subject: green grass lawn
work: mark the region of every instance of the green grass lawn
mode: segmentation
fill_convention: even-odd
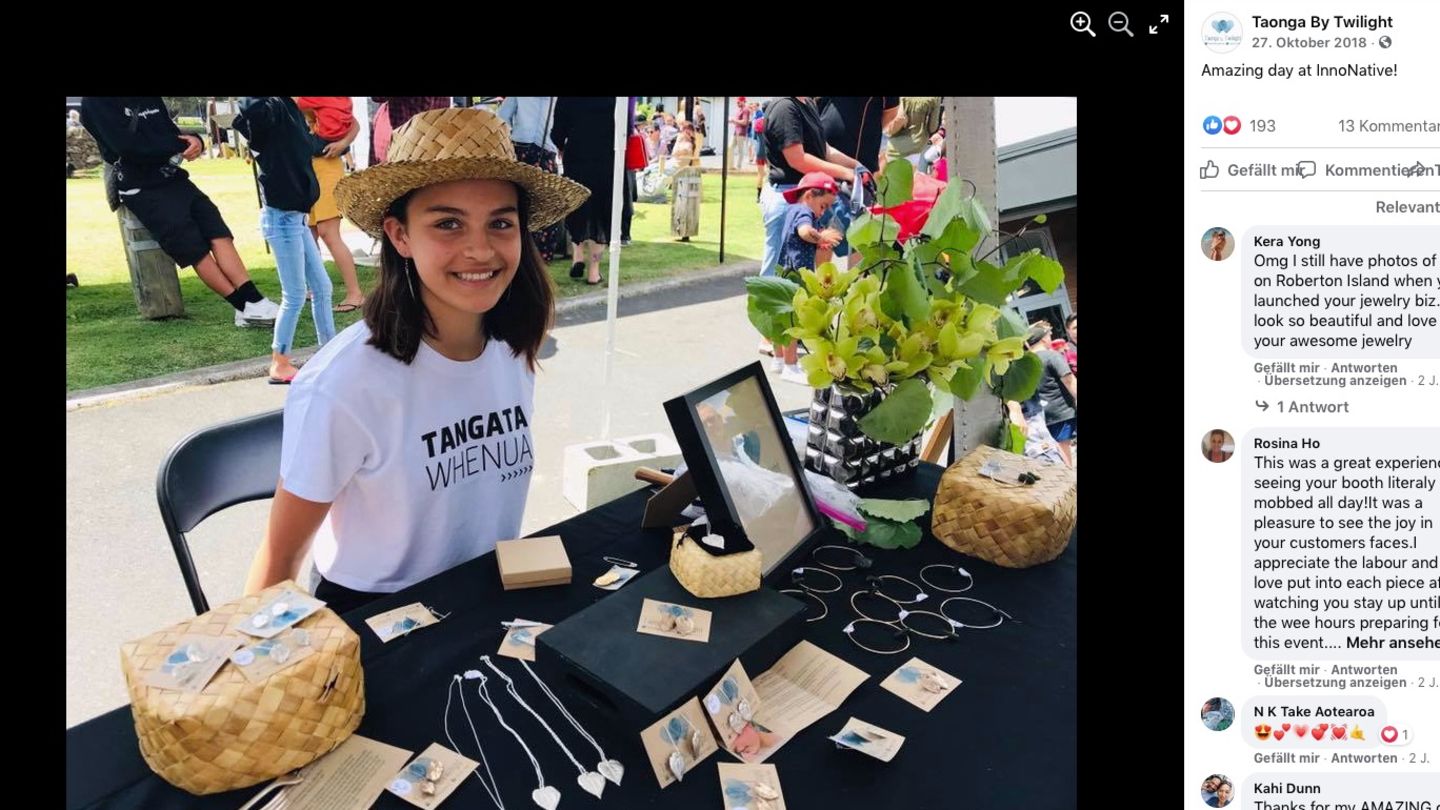
[[[243,329],[233,326],[233,310],[186,268],[179,271],[186,316],[164,321],[145,321],[137,313],[115,214],[106,205],[98,172],[88,171],[66,181],[66,273],[75,273],[82,286],[67,290],[67,392],[130,381],[168,373],[268,355],[271,336],[269,329]],[[707,173],[704,177],[700,234],[687,243],[676,242],[669,234],[669,205],[637,204],[632,229],[633,244],[621,253],[621,285],[678,275],[717,264],[720,217],[721,176]],[[186,165],[197,185],[217,204],[235,237],[236,246],[259,290],[278,301],[281,295],[273,258],[267,252],[259,231],[259,208],[249,164],[236,160],[200,160]],[[754,175],[732,176],[726,224],[726,262],[759,258],[763,241],[759,209],[754,203]],[[597,290],[568,277],[569,259],[558,257],[549,268],[561,298]],[[296,346],[314,346],[314,326],[307,309],[296,329]],[[376,278],[373,268],[359,268],[361,286],[368,290]],[[360,317],[358,313],[336,315],[337,328],[342,329]],[[344,289],[334,266],[328,262],[338,298]],[[602,273],[608,273],[608,258],[602,261]]]

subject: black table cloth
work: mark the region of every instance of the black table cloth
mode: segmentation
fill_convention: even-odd
[[[1057,561],[1025,571],[1008,570],[954,553],[929,535],[927,514],[923,543],[911,550],[866,550],[877,562],[869,573],[895,573],[918,582],[919,568],[937,561],[963,565],[975,578],[974,588],[963,594],[995,604],[1019,620],[988,630],[963,629],[953,642],[914,637],[908,652],[886,656],[859,650],[841,632],[853,616],[848,596],[864,584],[863,572],[841,572],[843,591],[821,595],[829,607],[829,617],[806,625],[805,638],[871,675],[837,710],[796,736],[767,761],[777,767],[787,806],[793,810],[856,808],[1023,808],[1030,810],[1077,806],[1076,538]],[[435,741],[447,745],[441,723],[451,676],[476,667],[492,677],[490,694],[539,759],[547,781],[562,792],[561,808],[722,807],[716,762],[735,760],[722,751],[707,759],[680,783],[660,791],[637,736],[619,733],[565,688],[555,692],[607,751],[627,768],[622,786],[608,784],[600,800],[576,786],[576,770],[532,716],[515,703],[478,657],[489,653],[583,764],[593,769],[596,753],[560,716],[515,660],[495,656],[503,631],[499,623],[519,617],[553,624],[605,595],[590,582],[609,567],[605,554],[632,560],[644,571],[666,563],[669,532],[638,529],[648,491],[628,495],[537,533],[562,535],[574,569],[572,585],[506,592],[501,589],[494,556],[490,553],[344,616],[361,638],[368,709],[357,733],[417,753]],[[141,759],[129,707],[123,707],[67,730],[67,808],[220,808],[234,810],[262,786],[210,796],[192,797],[153,774]],[[518,745],[475,694],[475,681],[465,681],[466,699],[508,810],[533,808],[534,771]],[[880,688],[878,684],[914,655],[964,681],[928,714]],[[888,765],[828,741],[852,715],[906,737],[905,744]],[[383,645],[363,619],[418,600],[450,618]],[[942,468],[923,463],[914,476],[882,487],[872,496],[933,498]],[[442,806],[452,808],[494,807],[472,776]],[[479,759],[457,700],[450,719],[451,732],[464,755]],[[412,806],[386,792],[374,806],[398,809]],[[777,571],[769,586],[790,587],[787,574]],[[813,544],[844,541],[831,529]],[[936,609],[943,593],[915,607]]]

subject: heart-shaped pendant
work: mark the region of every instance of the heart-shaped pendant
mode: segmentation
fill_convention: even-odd
[[[604,777],[600,774],[596,772],[584,772],[577,777],[578,784],[587,792],[598,798],[602,795],[606,782]]]
[[[745,728],[746,722],[738,712],[731,712],[727,718],[727,724],[730,729],[737,734]]]
[[[620,785],[624,771],[624,767],[619,761],[612,759],[608,759],[599,763],[597,767],[597,771],[614,784]]]
[[[750,787],[753,794],[759,798],[765,800],[775,800],[779,798],[779,793],[767,784],[757,782],[751,783]]]
[[[532,791],[532,800],[539,806],[548,810],[554,810],[557,808],[561,798],[560,792],[552,786],[545,786]]]

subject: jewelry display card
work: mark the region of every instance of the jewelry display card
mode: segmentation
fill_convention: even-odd
[[[506,630],[496,654],[504,656],[534,662],[536,658],[535,638],[552,627],[552,625],[516,619]]]
[[[788,739],[839,708],[846,698],[870,676],[865,672],[807,641],[801,641],[765,672],[755,679],[754,686],[764,708],[764,714]]]
[[[927,664],[916,656],[899,668],[881,683],[882,687],[910,703],[927,712],[931,711],[942,699],[960,685],[962,681]]]
[[[592,583],[597,587],[609,591],[614,591],[626,584],[637,575],[638,569],[612,564],[611,568],[605,573],[596,578]]]
[[[645,598],[636,632],[698,642],[708,642],[711,628],[712,615],[710,611]]]
[[[391,781],[386,790],[415,806],[427,810],[431,810],[443,802],[480,764],[437,743],[433,743],[399,772]]]
[[[682,779],[701,762],[719,749],[698,698],[692,699],[642,732],[642,742],[657,780],[662,789]]]
[[[435,624],[439,621],[423,604],[418,602],[369,617],[364,621],[385,644],[396,638],[406,635],[416,629]]]
[[[767,764],[742,764],[721,762],[718,767],[724,810],[783,810],[786,806],[775,766]]]
[[[353,734],[334,750],[301,769],[302,782],[285,788],[266,810],[368,810],[381,797],[395,774],[410,758],[411,752],[355,734]]]
[[[190,634],[181,636],[160,667],[147,674],[144,681],[147,685],[163,689],[195,693],[201,692],[226,661],[228,656],[243,643],[243,639],[232,636],[216,636]]]
[[[906,739],[902,735],[882,729],[852,716],[841,730],[829,738],[839,745],[861,752],[885,762],[892,760]]]
[[[263,601],[257,611],[239,616],[233,628],[249,635],[261,638],[270,638],[308,617],[325,606],[324,602],[297,590],[286,588],[278,594]]]
[[[280,634],[243,647],[228,656],[250,683],[261,683],[274,674],[309,657],[316,651],[312,645],[309,632],[302,628],[293,628]]]
[[[778,733],[766,714],[764,702],[745,672],[738,658],[703,699],[704,706],[718,735],[721,746],[727,751],[747,762],[762,762],[785,741],[784,736]]]

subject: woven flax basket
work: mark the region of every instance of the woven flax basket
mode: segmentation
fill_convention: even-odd
[[[145,676],[162,665],[183,634],[244,636],[232,628],[238,617],[251,615],[265,600],[287,588],[302,590],[288,580],[259,594],[217,607],[202,615],[122,646],[122,669],[126,677],[140,749],[147,764],[166,781],[193,794],[208,794],[247,787],[273,778],[310,763],[339,745],[358,727],[365,709],[359,638],[333,611],[323,608],[294,626],[306,629],[315,652],[258,683],[250,683],[233,662],[225,663],[200,693],[190,693],[157,688],[145,684]],[[260,640],[245,636],[247,645]]]
[[[1065,550],[1076,521],[1077,495],[1075,472],[1069,468],[1045,464],[989,446],[980,447],[944,472],[935,498],[931,533],[952,549],[1009,568],[1025,568],[1051,561]],[[981,466],[993,459],[1000,467],[993,479],[980,474]],[[1016,482],[1021,472],[1033,472],[1040,480],[1030,486]]]
[[[724,555],[709,554],[681,530],[676,532],[669,563],[672,573],[684,588],[699,598],[715,598],[736,595],[756,590],[761,586],[762,553],[757,549]]]

